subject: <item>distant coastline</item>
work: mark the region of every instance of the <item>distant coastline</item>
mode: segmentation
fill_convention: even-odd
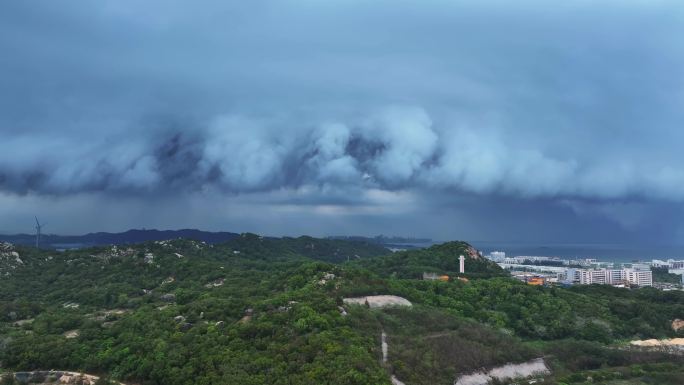
[[[558,257],[564,259],[582,259],[591,258],[603,262],[627,263],[641,261],[676,259],[684,259],[684,245],[613,244],[607,243],[543,243],[521,242],[479,241],[467,241],[485,254],[495,251],[503,251],[508,256],[541,256]],[[49,234],[42,234],[40,247],[60,249],[72,249],[113,244],[131,244],[149,241],[183,238],[193,239],[210,243],[221,243],[237,237],[239,233],[225,232],[210,232],[193,229],[170,230],[134,229],[119,233],[92,233],[81,235],[64,236]],[[444,242],[426,238],[378,235],[374,237],[358,236],[327,236],[332,239],[367,242],[377,244],[395,250],[423,248]],[[26,245],[35,245],[35,234],[22,234],[6,235],[0,234],[0,241]]]
[[[503,251],[508,256],[543,256],[558,257],[566,259],[585,258],[593,258],[603,262],[627,263],[638,261],[650,261],[654,259],[684,259],[684,245],[647,245],[643,244],[633,245],[624,244],[558,243],[554,244],[536,243],[524,243],[477,241],[472,243],[474,247],[486,254],[495,251]]]

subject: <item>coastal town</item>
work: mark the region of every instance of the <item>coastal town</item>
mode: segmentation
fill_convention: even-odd
[[[484,256],[504,269],[510,272],[512,276],[531,285],[578,285],[605,284],[617,287],[644,287],[649,286],[664,290],[682,290],[682,283],[684,283],[684,260],[660,260],[642,261],[630,263],[620,263],[600,261],[594,258],[586,258],[566,259],[548,256],[518,256],[508,257],[504,251],[494,251]],[[659,271],[671,277],[678,275],[677,282],[670,279],[666,282],[661,282],[654,275],[654,271]]]

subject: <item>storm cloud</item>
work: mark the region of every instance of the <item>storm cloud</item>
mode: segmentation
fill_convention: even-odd
[[[163,197],[164,201],[205,199],[218,204],[225,197],[255,206],[318,210],[319,215],[339,207],[364,216],[363,221],[408,207],[417,223],[432,214],[434,206],[453,207],[464,202],[484,213],[485,202],[529,212],[531,203],[541,211],[558,208],[570,228],[580,221],[598,221],[592,212],[627,231],[637,231],[656,220],[650,213],[677,207],[684,198],[684,129],[684,44],[684,6],[674,1],[597,2],[487,1],[256,1],[247,2],[111,1],[70,3],[5,1],[0,8],[0,194],[15,202],[66,200],[83,194],[101,199],[145,202]],[[477,210],[469,209],[467,216],[474,224]]]
[[[0,154],[2,188],[13,193],[62,194],[98,191],[134,195],[147,192],[161,193],[170,190],[198,191],[216,189],[231,193],[245,193],[307,186],[394,190],[415,187],[427,189],[455,190],[479,194],[498,194],[531,197],[570,197],[606,199],[632,197],[680,200],[684,197],[684,169],[672,164],[672,157],[684,159],[679,153],[661,154],[656,147],[648,151],[636,137],[632,147],[613,148],[608,141],[599,153],[579,148],[575,151],[549,145],[545,152],[522,138],[506,138],[506,131],[467,126],[438,126],[423,108],[409,106],[393,106],[362,116],[355,122],[331,121],[298,128],[295,119],[268,119],[229,115],[215,117],[204,127],[189,129],[148,129],[113,135],[79,133],[71,134],[38,133],[10,135],[4,139],[5,150]]]

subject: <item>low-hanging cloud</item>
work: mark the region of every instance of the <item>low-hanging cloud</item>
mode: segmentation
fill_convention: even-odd
[[[99,191],[132,195],[147,192],[199,191],[208,189],[236,193],[297,189],[303,186],[395,190],[419,188],[529,197],[612,198],[639,197],[676,200],[684,198],[684,172],[652,159],[644,163],[639,156],[608,157],[579,151],[570,153],[575,157],[559,156],[525,145],[524,140],[507,141],[500,130],[450,126],[446,123],[436,124],[425,109],[413,106],[392,106],[369,113],[353,122],[327,121],[311,127],[296,127],[296,121],[225,115],[214,118],[205,127],[189,130],[153,130],[127,136],[101,136],[96,140],[79,141],[76,137],[30,135],[5,138],[6,149],[0,155],[0,185],[3,190],[15,193],[60,194]]]

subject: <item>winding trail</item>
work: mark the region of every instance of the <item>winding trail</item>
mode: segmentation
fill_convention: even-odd
[[[388,345],[385,331],[383,330],[381,334],[381,340],[382,360],[383,364],[387,365],[388,359]],[[391,374],[391,381],[393,385],[406,385],[401,381],[393,374]]]

